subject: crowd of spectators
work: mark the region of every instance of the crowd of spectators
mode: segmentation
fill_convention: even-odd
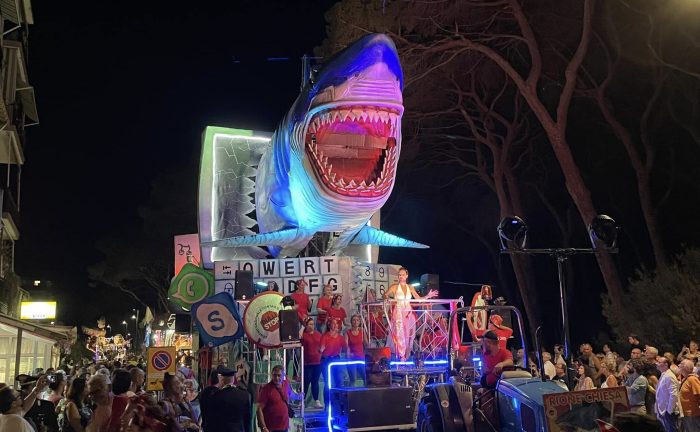
[[[692,340],[677,353],[667,352],[661,353],[655,346],[641,342],[637,335],[631,334],[628,338],[629,345],[616,351],[611,343],[604,344],[599,352],[594,353],[593,346],[589,343],[581,344],[577,353],[572,356],[571,364],[564,358],[563,347],[559,345],[554,347],[554,357],[548,352],[542,352],[545,374],[565,389],[575,391],[624,386],[627,391],[631,411],[656,418],[661,424],[666,432],[700,432],[700,382],[698,371],[700,354],[697,341]],[[524,364],[522,349],[515,353],[515,365],[528,369],[535,375],[541,375],[531,358],[535,355],[528,356],[528,364]]]
[[[199,431],[198,387],[191,369],[183,365],[175,375],[166,375],[159,401],[155,395],[144,391],[145,376],[144,365],[136,361],[126,364],[116,361],[98,363],[85,361],[71,367],[64,365],[57,370],[51,368],[45,371],[38,369],[32,374],[22,374],[16,377],[19,391],[11,385],[0,383],[0,431],[27,432],[144,432]]]

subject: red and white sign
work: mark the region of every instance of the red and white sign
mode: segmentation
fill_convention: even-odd
[[[175,360],[176,354],[176,347],[148,347],[148,356],[146,386],[147,391],[158,391],[162,390],[162,383],[165,373],[175,374],[176,370],[176,364]]]
[[[255,296],[246,307],[243,319],[245,333],[250,341],[262,347],[271,348],[279,347],[281,343],[280,340],[279,329],[280,325],[279,312],[282,308],[281,302],[283,298],[281,294],[271,291],[267,291]]]

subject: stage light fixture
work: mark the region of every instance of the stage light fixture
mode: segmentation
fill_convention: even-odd
[[[594,249],[595,249],[602,245],[606,249],[612,249],[616,247],[618,228],[615,221],[609,216],[601,214],[594,217],[588,227],[589,236],[591,240]]]
[[[281,301],[282,306],[285,308],[292,308],[294,307],[296,302],[295,301],[291,296],[284,296],[282,300]]]
[[[523,249],[526,243],[528,227],[527,226],[523,219],[517,216],[508,216],[503,218],[497,228],[498,233],[501,246],[501,250],[507,250],[512,248],[517,249]]]

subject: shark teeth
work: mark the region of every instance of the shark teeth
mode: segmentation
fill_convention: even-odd
[[[315,115],[308,125],[308,133],[315,133],[323,126],[339,122],[356,122],[361,121],[365,123],[371,123],[379,125],[388,125],[392,135],[395,136],[395,132],[398,128],[400,117],[398,113],[381,109],[377,109],[370,107],[353,107],[349,109],[344,108],[335,110],[326,111],[320,114]]]
[[[307,153],[311,162],[315,166],[318,179],[330,189],[341,195],[368,197],[383,197],[391,188],[394,181],[399,151],[397,144],[397,135],[400,128],[401,117],[399,113],[388,109],[363,106],[351,106],[326,111],[316,114],[308,123],[305,142]],[[317,132],[326,133],[328,127],[336,123],[360,123],[367,131],[374,131],[375,135],[369,135],[365,137],[365,149],[372,148],[378,152],[379,157],[372,162],[376,165],[365,178],[357,178],[343,177],[344,169],[334,170],[333,164],[329,159],[345,159],[354,157],[324,154],[324,145],[317,140]],[[386,143],[382,149],[376,147],[381,141],[380,136],[386,136]],[[343,148],[350,150],[358,146],[356,137],[355,143]],[[336,153],[340,147],[336,144],[332,144],[328,149],[334,148]],[[344,166],[338,161],[335,165]]]

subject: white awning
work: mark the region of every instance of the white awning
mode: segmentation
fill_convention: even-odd
[[[23,165],[24,161],[24,157],[18,134],[13,126],[8,126],[4,129],[0,130],[0,163],[7,164]]]
[[[24,123],[26,127],[27,126],[34,125],[39,123],[39,121],[36,103],[34,88],[33,86],[30,86],[22,88],[18,88],[17,91],[21,99],[24,112],[25,116],[29,118],[32,121]]]
[[[33,19],[33,13],[30,0],[0,0],[0,13],[2,14],[3,18],[19,25],[25,22],[29,24],[34,24]]]

